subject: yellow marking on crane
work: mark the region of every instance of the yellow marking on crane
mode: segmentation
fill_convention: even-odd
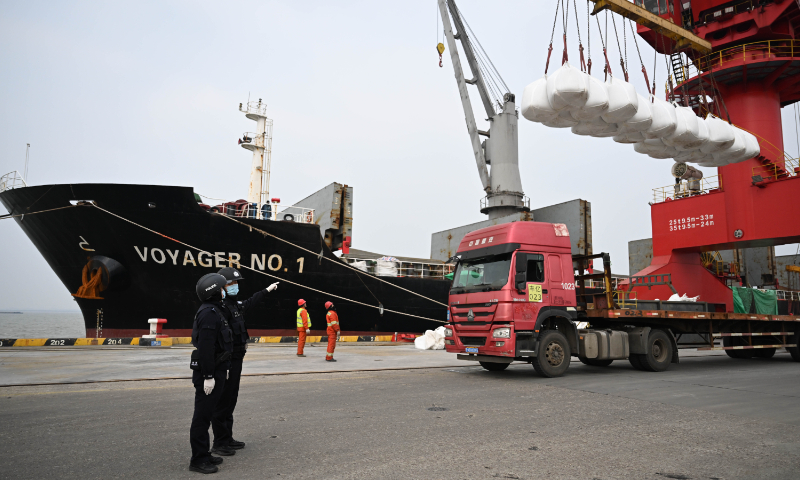
[[[677,49],[690,48],[704,54],[711,53],[712,47],[710,42],[695,35],[691,32],[675,24],[671,20],[666,20],[626,0],[590,0],[596,4],[591,15],[607,9],[648,28],[677,42]]]

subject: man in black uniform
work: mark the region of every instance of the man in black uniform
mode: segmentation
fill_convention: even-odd
[[[264,289],[257,292],[249,299],[242,301],[238,300],[239,287],[238,282],[244,278],[237,269],[230,267],[222,268],[218,273],[226,279],[226,296],[223,302],[224,308],[222,312],[228,321],[233,332],[233,350],[229,375],[224,387],[220,400],[216,406],[212,420],[212,426],[214,434],[214,444],[212,452],[221,455],[233,455],[236,449],[244,448],[245,444],[232,438],[233,413],[237,403],[243,362],[249,337],[245,321],[245,313],[255,305],[262,301],[267,292],[271,292],[277,288],[277,282]]]
[[[203,303],[196,314],[192,334],[192,342],[196,349],[192,354],[191,367],[193,371],[193,383],[195,387],[195,406],[190,431],[190,441],[192,452],[190,463],[190,470],[205,473],[214,473],[218,471],[217,465],[222,463],[222,458],[212,456],[209,451],[210,444],[208,430],[212,420],[214,410],[222,395],[230,363],[229,359],[233,349],[233,335],[222,313],[225,308],[221,302],[225,295],[224,288],[227,280],[221,275],[214,273],[203,276],[198,282],[196,288],[197,295]]]

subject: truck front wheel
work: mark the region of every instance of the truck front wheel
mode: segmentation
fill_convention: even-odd
[[[479,364],[485,369],[489,371],[502,371],[506,369],[511,363],[504,363],[486,362],[480,361]]]
[[[539,340],[539,345],[536,357],[533,357],[532,364],[535,370],[539,375],[550,378],[563,375],[569,366],[571,355],[571,351],[567,339],[561,332],[554,330],[547,330],[540,335]]]
[[[672,361],[673,353],[673,346],[669,336],[665,331],[653,329],[650,334],[648,341],[648,353],[643,355],[639,355],[639,363],[644,370],[655,372],[666,371]]]

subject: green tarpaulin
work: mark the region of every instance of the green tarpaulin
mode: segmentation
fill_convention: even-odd
[[[773,292],[741,287],[732,287],[734,309],[734,313],[752,313],[778,315],[777,295]]]

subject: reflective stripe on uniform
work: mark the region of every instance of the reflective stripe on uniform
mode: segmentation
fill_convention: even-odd
[[[334,321],[332,322],[328,322],[327,325],[329,327],[335,324],[338,324],[338,321]]]
[[[297,309],[297,318],[296,320],[297,324],[297,328],[304,328],[301,313],[304,309],[302,307]],[[310,329],[311,325],[310,315],[306,312],[308,327],[306,327]]]

